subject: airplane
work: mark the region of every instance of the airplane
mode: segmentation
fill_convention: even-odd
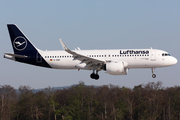
[[[151,68],[152,72],[152,77],[155,78],[156,76],[155,72],[155,68],[166,67],[174,65],[178,62],[177,59],[165,51],[156,49],[123,49],[101,50],[81,50],[78,46],[78,48],[74,50],[70,50],[64,43],[60,38],[60,42],[64,50],[58,51],[44,51],[39,49],[34,46],[31,42],[15,24],[7,24],[7,26],[12,44],[13,49],[15,53],[4,53],[4,58],[24,63],[43,67],[57,69],[77,69],[90,70],[94,71],[89,75],[93,79],[98,80],[99,78],[98,72],[102,70],[111,75],[127,75],[129,69],[138,68]]]

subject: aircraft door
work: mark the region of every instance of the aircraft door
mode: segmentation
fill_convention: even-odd
[[[42,58],[40,54],[38,53],[37,52],[36,59],[37,63],[41,63],[42,62]]]
[[[156,51],[155,50],[151,50],[150,57],[151,61],[156,61]]]

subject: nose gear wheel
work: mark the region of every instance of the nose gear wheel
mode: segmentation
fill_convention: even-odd
[[[155,72],[155,68],[153,68],[151,69],[153,74],[152,75],[153,78],[156,78],[156,74],[154,74]]]

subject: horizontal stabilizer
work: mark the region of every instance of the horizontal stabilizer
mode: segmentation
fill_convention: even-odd
[[[5,53],[3,54],[7,55],[18,58],[27,58],[29,56],[15,54],[9,53]]]

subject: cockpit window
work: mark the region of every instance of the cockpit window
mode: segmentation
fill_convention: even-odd
[[[162,56],[169,56],[171,55],[167,53],[163,53]]]

